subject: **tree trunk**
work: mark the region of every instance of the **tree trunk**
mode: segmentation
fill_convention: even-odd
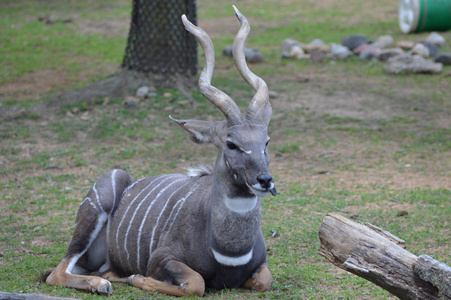
[[[196,8],[194,0],[160,0],[146,1],[134,0],[133,5],[132,18],[127,45],[122,65],[123,68],[140,72],[158,74],[166,74],[171,75],[176,74],[197,75],[197,43],[194,36],[185,30],[184,26],[181,21],[181,17],[184,13],[193,24],[197,24],[196,15]]]
[[[320,255],[324,256],[335,265],[374,283],[401,299],[451,299],[451,268],[444,264],[440,263],[425,255],[418,257],[406,250],[404,241],[388,232],[368,223],[356,223],[337,214],[328,214],[324,219],[319,230],[320,247],[318,251]]]
[[[43,109],[57,108],[64,103],[69,104],[84,101],[89,103],[105,97],[116,98],[133,95],[139,87],[144,86],[175,89],[188,96],[192,95],[191,90],[197,86],[197,43],[195,37],[186,31],[181,20],[181,15],[185,14],[192,23],[196,24],[196,9],[195,0],[155,0],[151,1],[133,0],[133,6],[131,24],[126,48],[121,67],[117,73],[81,88],[64,93],[37,109]]]

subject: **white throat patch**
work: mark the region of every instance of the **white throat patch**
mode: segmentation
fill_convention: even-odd
[[[247,264],[251,259],[253,254],[253,248],[251,251],[244,255],[237,257],[226,256],[221,254],[213,249],[214,248],[210,248],[213,254],[216,261],[223,265],[230,266],[239,266]]]
[[[227,208],[232,211],[238,213],[245,213],[250,211],[253,210],[256,206],[258,199],[257,197],[249,198],[241,198],[243,197],[232,198],[224,197],[224,202]]]

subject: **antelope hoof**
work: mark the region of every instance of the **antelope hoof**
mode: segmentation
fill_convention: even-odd
[[[126,279],[126,283],[131,286],[140,287],[143,285],[146,278],[143,276],[139,274],[135,274],[130,276]],[[134,279],[135,281],[135,286],[133,283]]]
[[[272,282],[272,277],[270,272],[267,266],[262,266],[254,273],[252,277],[247,280],[243,286],[244,287],[248,289],[255,290],[259,292],[265,292],[269,290]]]
[[[112,284],[106,284],[99,286],[96,290],[96,292],[99,294],[109,295],[113,295],[113,289],[111,285]],[[94,290],[93,292],[95,292]]]

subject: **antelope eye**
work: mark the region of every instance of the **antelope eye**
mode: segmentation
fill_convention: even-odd
[[[233,143],[229,141],[228,142],[227,140],[226,145],[228,148],[228,149],[232,150],[236,150],[239,149],[238,146]]]

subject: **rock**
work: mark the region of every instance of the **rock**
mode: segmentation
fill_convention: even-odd
[[[445,46],[446,43],[445,38],[436,32],[432,32],[426,37],[425,41],[437,47],[440,47]]]
[[[86,121],[90,119],[90,115],[88,111],[83,112],[80,116],[80,119],[84,121]]]
[[[263,61],[263,56],[256,47],[251,49],[246,48],[245,51],[245,58],[248,63],[259,63]],[[233,57],[233,46],[227,46],[223,48],[222,54],[223,56],[232,57]]]
[[[301,83],[304,83],[309,81],[310,79],[311,78],[307,76],[302,74],[297,74],[296,76],[296,80]]]
[[[410,50],[415,46],[415,42],[409,41],[399,41],[396,45],[397,48],[400,48],[404,50]]]
[[[439,52],[437,47],[429,43],[425,43],[424,46],[426,46],[428,48],[429,52],[429,56],[433,57],[437,56]]]
[[[352,35],[342,38],[342,42],[341,44],[351,50],[353,50],[362,44],[364,44],[368,43],[368,42],[365,36],[361,34],[355,34],[357,35]]]
[[[222,50],[222,55],[224,56],[233,57],[233,46],[229,46],[231,45],[224,47],[223,52]]]
[[[143,86],[139,88],[138,89],[135,96],[142,99],[147,98],[152,98],[156,97],[156,95],[155,88],[151,87]]]
[[[280,46],[281,51],[283,52],[290,53],[293,47],[297,46],[299,47],[303,46],[301,45],[303,44],[298,41],[288,38],[284,40],[283,40]]]
[[[311,60],[317,63],[321,63],[326,55],[326,53],[320,50],[316,49],[315,49],[310,52]]]
[[[408,215],[408,212],[404,210],[403,211],[399,211],[397,214],[397,217],[405,216]]]
[[[324,51],[322,52],[329,53],[330,51],[330,47],[329,45],[315,44],[305,44],[307,45],[302,45],[301,47],[304,51],[306,53],[310,53],[315,50]]]
[[[140,98],[131,96],[127,96],[124,100],[124,107],[128,109],[132,109],[136,107],[136,105],[140,100]]]
[[[377,57],[373,52],[367,51],[362,51],[361,53],[360,51],[359,58],[361,60],[370,60]]]
[[[384,66],[384,71],[391,74],[410,74],[408,73],[417,74],[436,74],[441,72],[443,67],[442,63],[435,63],[420,56],[416,55],[411,55],[404,53],[389,59]]]
[[[394,45],[394,41],[392,36],[388,35],[379,36],[375,43],[371,44],[375,47],[382,49],[386,48],[391,47]]]
[[[394,57],[403,53],[405,52],[400,48],[390,48],[388,49],[382,49],[380,53],[379,54],[378,59],[381,61],[387,61],[389,58]]]
[[[302,59],[309,59],[310,57],[310,55],[305,53],[302,48],[298,46],[294,46],[291,50],[289,54],[289,55],[291,58]]]
[[[330,57],[334,60],[343,60],[345,59],[353,54],[349,48],[335,43],[330,43]]]
[[[372,46],[374,45],[368,44],[363,44],[353,50],[353,53],[357,55],[361,54],[361,52],[370,52],[372,53],[374,57],[376,57],[380,54],[381,50],[382,49]]]
[[[139,88],[138,89],[136,92],[136,97],[141,98],[145,98],[145,97],[149,91],[149,87],[145,86],[143,86]]]
[[[311,41],[310,44],[319,45],[325,45],[325,44],[322,40],[318,39],[315,39]]]
[[[436,56],[434,61],[437,63],[442,63],[444,65],[451,65],[451,53],[441,53]]]
[[[429,57],[430,55],[429,50],[424,44],[418,43],[408,52],[415,55],[418,55],[424,57]]]
[[[264,61],[263,56],[256,47],[252,49],[245,49],[245,58],[248,63],[260,63]]]

